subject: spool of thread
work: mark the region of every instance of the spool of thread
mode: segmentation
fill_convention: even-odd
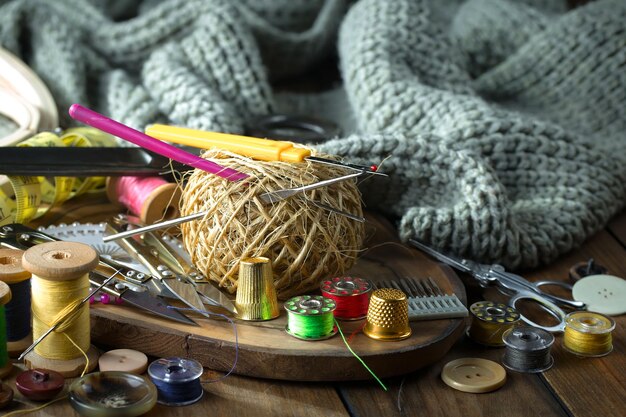
[[[7,346],[9,357],[16,357],[32,344],[31,321],[31,293],[30,282],[31,274],[22,267],[22,260],[23,251],[12,249],[0,249],[0,280],[9,285],[12,295],[11,301],[5,306],[6,322],[7,329],[6,332]]]
[[[284,307],[288,314],[286,330],[287,333],[299,339],[310,341],[327,339],[333,336],[337,333],[337,329],[334,325],[334,319],[333,312],[337,306],[334,301],[326,297],[314,295],[305,295],[291,298],[285,302]]]
[[[584,357],[599,357],[607,355],[613,350],[612,339],[612,332],[615,327],[615,322],[610,318],[598,313],[583,311],[578,311],[567,314],[565,321],[565,328],[563,342],[563,347],[570,352],[576,355]]]
[[[11,291],[8,285],[0,280],[0,379],[5,377],[13,370],[13,366],[9,358],[7,350],[6,332],[5,306],[11,299]]]
[[[506,350],[503,359],[504,366],[513,371],[528,373],[536,373],[545,371],[552,367],[554,361],[550,353],[550,349],[554,342],[554,336],[550,333],[544,330],[528,326],[507,329],[503,335],[503,340],[506,346]]]
[[[366,318],[369,304],[369,298],[373,287],[371,281],[366,279],[349,277],[336,277],[331,279],[325,280],[320,284],[322,295],[325,297],[333,300],[336,304],[336,308],[333,313],[335,318],[345,320],[357,320]]]
[[[472,322],[468,332],[469,337],[476,342],[487,346],[498,347],[504,346],[503,336],[506,331],[514,327],[520,321],[520,314],[513,308],[504,304],[487,301],[480,301],[471,305],[470,310],[472,317]]]
[[[200,378],[203,372],[203,368],[201,364],[195,360],[175,357],[159,359],[151,363],[148,369],[148,373],[151,380],[157,388],[158,394],[158,403],[170,406],[182,406],[192,404],[200,400],[203,394]]]
[[[42,368],[56,371],[65,377],[71,377],[79,375],[86,370],[92,370],[97,364],[97,351],[90,344],[90,332],[89,303],[78,304],[88,295],[89,287],[88,273],[98,264],[98,255],[94,249],[82,243],[57,241],[35,245],[24,252],[22,262],[25,269],[31,273],[33,330],[33,338],[36,340],[59,320],[66,317],[57,328],[38,344],[25,358],[26,365],[30,368]]]
[[[106,188],[108,198],[111,202],[120,204],[127,208],[131,213],[139,217],[144,224],[152,224],[158,221],[171,219],[179,216],[179,206],[181,195],[181,191],[177,184],[170,183],[159,177],[108,177]]]

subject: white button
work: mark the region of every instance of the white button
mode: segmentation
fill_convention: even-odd
[[[572,295],[575,300],[584,302],[587,306],[586,310],[614,316],[626,313],[626,280],[621,278],[609,275],[592,275],[581,279],[574,284],[572,291]]]

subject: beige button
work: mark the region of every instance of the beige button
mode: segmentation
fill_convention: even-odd
[[[626,280],[615,276],[607,275],[592,275],[581,279],[574,284],[572,291],[572,295],[575,300],[584,302],[587,306],[587,310],[603,314],[614,316],[626,313]]]
[[[99,357],[99,365],[100,371],[119,371],[128,372],[136,374],[140,374],[144,373],[147,367],[148,359],[144,353],[135,350],[127,349],[118,349],[109,351]]]
[[[506,371],[502,366],[495,362],[489,360],[478,358],[461,358],[447,363],[443,368],[441,376],[443,381],[449,386],[460,391],[474,393],[486,393],[500,388],[506,382]]]

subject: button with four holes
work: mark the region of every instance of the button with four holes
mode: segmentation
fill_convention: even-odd
[[[462,358],[451,361],[444,366],[441,376],[442,380],[449,386],[460,391],[474,393],[484,393],[496,390],[502,386],[506,380],[506,371],[502,366],[495,362],[489,360],[478,358]]]
[[[572,291],[572,295],[575,300],[584,302],[587,306],[587,310],[608,315],[618,315],[626,313],[626,280],[612,275],[592,275],[581,279],[574,284]]]

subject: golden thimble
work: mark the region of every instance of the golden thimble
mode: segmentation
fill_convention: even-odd
[[[273,275],[271,262],[268,258],[262,257],[255,257],[253,258],[245,258],[240,261],[239,268],[238,286],[235,303],[239,318],[243,320],[254,321],[270,320],[279,316],[279,309],[276,291],[273,280]]]
[[[363,330],[368,337],[379,340],[388,341],[392,341],[401,340],[409,337],[412,331],[409,324],[408,315],[408,303],[406,295],[401,290],[388,288],[381,288],[373,292],[371,296],[367,316],[367,322]]]

